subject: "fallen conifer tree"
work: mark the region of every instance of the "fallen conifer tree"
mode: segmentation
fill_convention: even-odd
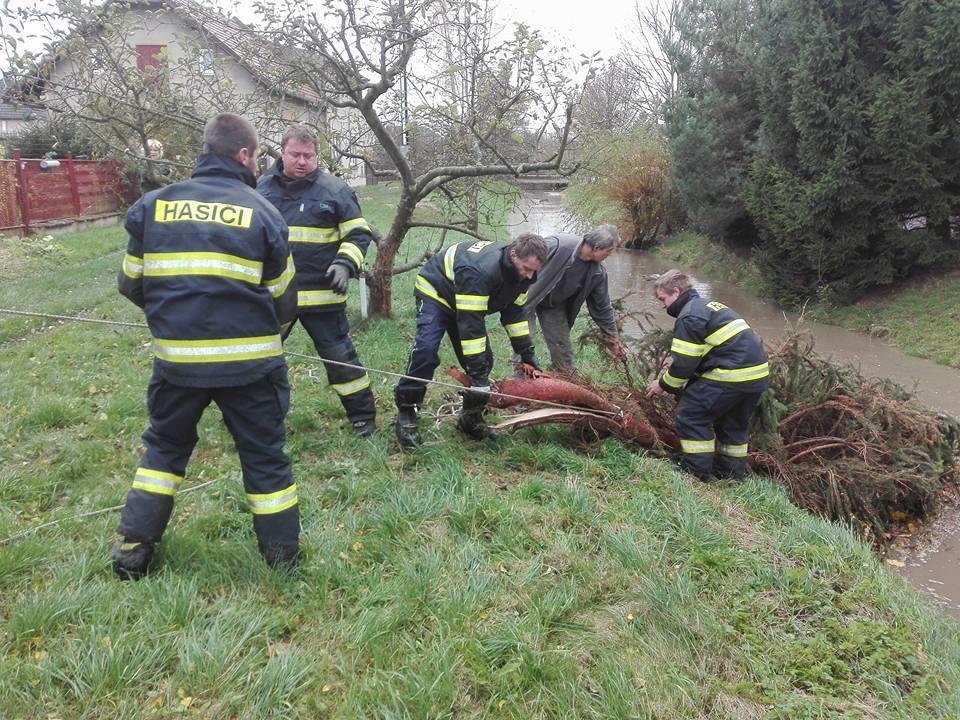
[[[882,546],[904,522],[926,517],[936,508],[943,493],[960,483],[956,459],[960,453],[960,420],[918,406],[908,391],[889,380],[865,378],[855,367],[836,365],[816,353],[812,336],[795,332],[769,353],[771,373],[770,388],[764,395],[752,426],[750,464],[753,471],[767,475],[786,486],[792,501],[805,509],[853,525],[869,541]],[[614,386],[601,387],[580,376],[531,373],[529,378],[504,380],[494,384],[494,390],[512,397],[493,398],[493,407],[513,407],[527,400],[542,405],[503,420],[497,428],[510,429],[545,423],[565,423],[574,426],[582,437],[613,435],[626,442],[665,455],[679,448],[673,423],[673,399],[662,396],[649,401],[644,395],[645,382],[660,371],[669,356],[670,334],[650,326],[620,366],[621,382]],[[585,333],[580,342],[599,341],[594,332]],[[452,376],[467,384],[462,372],[450,371]]]

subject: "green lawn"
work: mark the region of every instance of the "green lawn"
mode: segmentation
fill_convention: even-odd
[[[207,412],[183,489],[211,480],[213,485],[180,495],[152,576],[136,584],[117,581],[107,559],[119,512],[76,517],[122,503],[139,457],[151,360],[145,331],[0,316],[0,540],[54,519],[61,522],[0,546],[0,716],[13,719],[176,718],[246,719],[277,718],[699,718],[712,720],[754,718],[960,718],[960,625],[929,606],[850,532],[793,508],[779,488],[762,478],[723,488],[694,484],[664,462],[628,450],[613,440],[581,448],[562,427],[530,428],[484,446],[462,439],[442,410],[452,393],[434,387],[428,394],[423,450],[401,455],[391,434],[393,378],[372,374],[382,429],[372,440],[353,439],[319,364],[292,358],[288,448],[300,492],[305,560],[296,574],[271,572],[258,555],[230,438],[214,408]],[[0,306],[138,322],[143,315],[114,290],[126,238],[120,228],[60,236],[55,246],[0,239]],[[402,372],[413,336],[412,273],[396,278],[395,319],[354,324],[361,357],[373,368]],[[393,190],[381,187],[359,192],[366,216],[385,229]],[[584,348],[580,366],[611,380],[613,373],[596,350]],[[499,377],[507,373],[507,341],[491,321]],[[313,354],[308,337],[298,328],[288,349]],[[425,233],[411,239],[409,255],[435,235]]]

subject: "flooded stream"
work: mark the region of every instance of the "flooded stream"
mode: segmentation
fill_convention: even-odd
[[[960,417],[960,371],[907,355],[877,338],[804,319],[801,327],[815,336],[817,352],[838,362],[853,364],[866,376],[889,378],[915,392],[918,402],[934,410]],[[960,556],[960,511],[954,507],[935,520],[929,529],[930,541],[920,550],[899,550],[890,556],[904,563],[901,573],[950,613],[960,618],[960,574],[956,571]],[[645,252],[620,250],[605,262],[610,278],[610,294],[613,299],[626,296],[625,306],[632,312],[650,311],[662,327],[670,329],[673,321],[656,304],[648,277],[673,266]],[[689,271],[701,296],[719,299],[737,310],[771,347],[801,322],[797,314],[785,313],[729,283],[713,281],[698,273],[696,268],[682,268]],[[536,232],[545,235],[561,232],[577,232],[565,214],[561,192],[527,193],[511,219],[511,233]],[[630,327],[624,333],[629,337]]]

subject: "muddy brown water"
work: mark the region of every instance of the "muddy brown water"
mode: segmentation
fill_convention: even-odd
[[[710,279],[694,268],[683,267],[695,280],[695,287],[702,296],[720,300],[736,309],[771,347],[798,326],[814,336],[818,353],[839,363],[852,364],[865,376],[889,378],[914,392],[918,402],[933,410],[960,417],[960,371],[907,355],[879,339],[833,326],[800,319],[797,314],[787,313],[731,284]],[[960,617],[960,574],[956,571],[960,558],[960,508],[952,507],[934,519],[917,535],[924,537],[917,547],[910,547],[911,538],[888,558],[903,565],[899,570],[907,579],[953,616]],[[626,297],[625,308],[632,312],[650,312],[660,326],[670,329],[673,321],[659,307],[652,294],[651,276],[674,266],[648,253],[620,249],[606,261],[612,298]],[[527,193],[511,217],[511,235],[532,231],[547,235],[557,232],[578,232],[582,230],[564,207],[561,192]],[[635,328],[626,327],[627,338]]]

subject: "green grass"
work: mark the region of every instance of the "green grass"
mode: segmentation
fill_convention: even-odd
[[[353,439],[320,367],[292,358],[288,449],[301,496],[305,560],[297,573],[271,572],[259,559],[230,438],[214,408],[206,413],[184,489],[212,479],[212,486],[180,495],[152,577],[124,584],[111,575],[107,552],[119,514],[77,515],[122,503],[138,460],[150,359],[144,331],[0,318],[0,539],[52,520],[61,522],[0,547],[0,695],[4,718],[581,718],[948,718],[960,715],[960,634],[957,623],[934,610],[848,531],[794,509],[779,488],[759,478],[729,489],[693,484],[667,464],[608,441],[582,449],[563,427],[529,428],[486,446],[463,440],[448,419],[432,417],[452,393],[435,387],[428,392],[424,449],[401,455],[391,435],[393,378],[373,374],[382,430],[371,440]],[[16,255],[0,292],[18,307],[140,321],[139,311],[116,294],[114,279],[125,241],[120,228],[61,237],[56,252]],[[402,371],[413,336],[412,273],[396,278],[395,319],[355,323],[354,340],[370,367]],[[362,189],[363,210],[381,227],[389,220],[390,188]],[[579,362],[603,379],[614,377],[597,351],[584,347]],[[490,323],[500,376],[506,374],[507,341]],[[313,354],[307,335],[298,328],[288,341],[291,350]],[[409,253],[432,237],[413,236]],[[454,364],[453,352],[444,348],[443,366]]]

